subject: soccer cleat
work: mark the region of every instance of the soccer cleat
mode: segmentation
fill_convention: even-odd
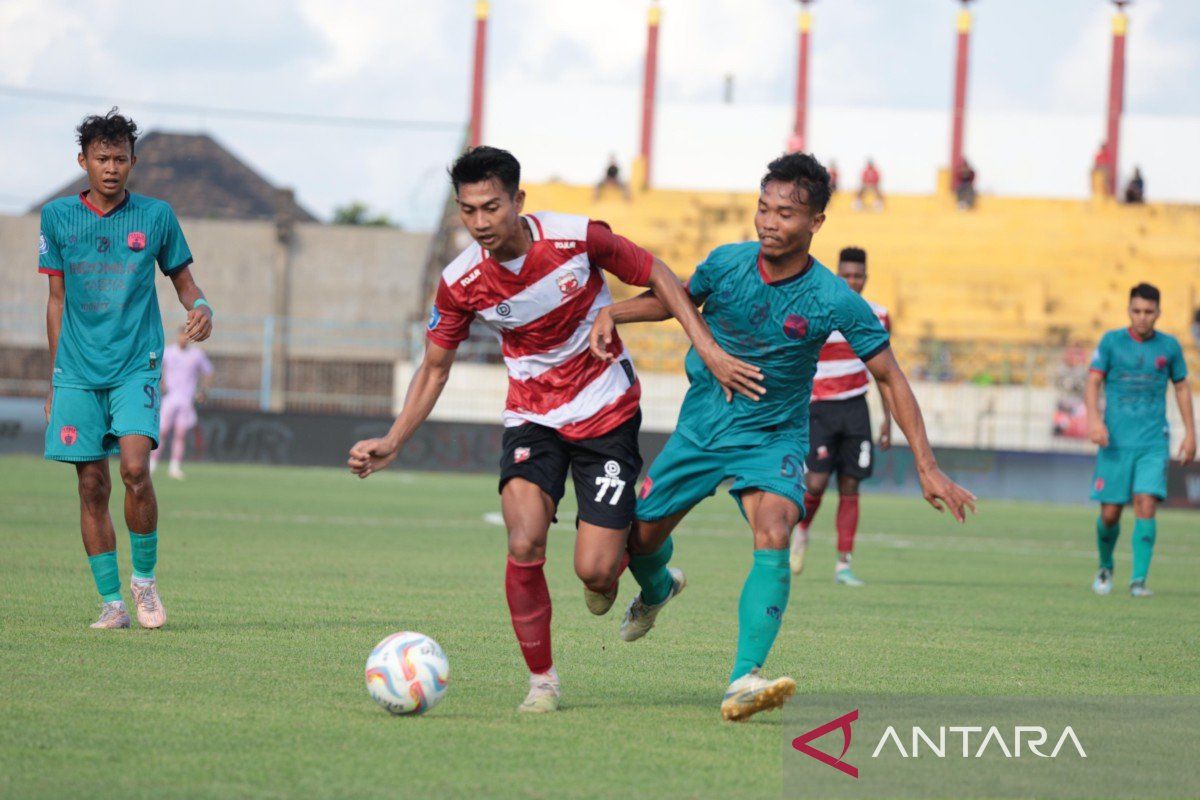
[[[1133,581],[1130,586],[1130,593],[1132,597],[1137,598],[1153,597],[1154,592],[1145,586],[1145,579],[1141,580]]]
[[[180,466],[175,463],[169,464],[168,473],[169,477],[176,480],[184,480],[185,476]]]
[[[157,591],[156,583],[153,579],[144,581],[135,578],[130,583],[131,590],[139,624],[143,628],[154,629],[161,628],[166,620],[166,614]]]
[[[686,587],[686,578],[683,572],[675,567],[667,569],[672,577],[672,586],[667,598],[660,603],[652,605],[642,603],[640,592],[631,600],[620,626],[620,636],[623,641],[631,642],[644,637],[654,625],[657,615],[666,604]]]
[[[1112,580],[1112,574],[1110,570],[1102,567],[1098,572],[1092,586],[1092,590],[1098,595],[1106,595],[1110,594],[1113,585]]]
[[[99,619],[89,626],[94,629],[118,629],[130,627],[130,619],[123,601],[104,602]]]
[[[803,569],[805,556],[808,545],[809,535],[808,531],[798,524],[793,532],[792,536],[790,554],[790,568],[793,575],[799,576]]]
[[[791,677],[782,677],[772,680],[762,678],[757,669],[731,683],[724,696],[721,706],[722,717],[729,721],[742,721],[759,712],[781,707],[796,691],[796,682]]]
[[[517,712],[528,713],[547,713],[559,710],[561,695],[561,688],[559,682],[546,679],[539,679],[531,682],[531,686],[526,698],[517,708]]]
[[[848,563],[839,562],[835,571],[835,584],[852,587],[861,587],[866,585],[865,582],[854,575]]]
[[[585,603],[588,609],[593,615],[600,616],[607,614],[617,599],[619,587],[618,583],[614,582],[612,589],[609,593],[603,593],[597,592],[585,586],[584,589],[584,595]]]

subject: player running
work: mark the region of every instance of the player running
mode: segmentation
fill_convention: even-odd
[[[866,585],[852,573],[850,564],[859,518],[859,483],[872,475],[873,462],[871,421],[866,399],[869,382],[867,367],[855,354],[845,336],[835,330],[821,349],[813,384],[810,417],[810,448],[807,458],[808,472],[804,497],[804,516],[792,536],[790,561],[792,573],[798,575],[802,572],[811,526],[833,471],[837,470],[839,502],[836,519],[838,557],[835,566],[835,584],[855,587]],[[860,296],[867,281],[867,254],[862,248],[846,247],[839,254],[838,275]],[[891,415],[886,385],[879,384],[883,417],[880,431],[880,449],[886,451],[891,446]],[[883,306],[866,301],[883,327],[890,335],[890,320]]]
[[[198,422],[195,402],[203,402],[205,392],[212,382],[213,366],[200,347],[192,347],[185,327],[180,327],[176,342],[166,348],[163,357],[163,381],[165,388],[161,409],[160,442],[165,441],[168,435],[172,434],[168,476],[179,481],[185,478],[181,468],[187,435]],[[151,473],[155,470],[162,447],[152,452],[150,463]]]
[[[893,411],[913,450],[925,499],[939,511],[947,507],[961,523],[965,507],[974,509],[974,496],[941,473],[928,442],[921,413],[910,387],[889,348],[888,334],[865,301],[809,255],[812,238],[822,225],[830,193],[828,173],[811,155],[796,153],[772,161],[763,180],[755,222],[759,241],[719,246],[697,268],[687,286],[721,348],[732,355],[752,360],[766,374],[758,388],[766,390],[758,402],[739,395],[729,400],[696,352],[689,352],[685,363],[690,386],[680,410],[678,427],[653,465],[640,491],[635,529],[630,538],[630,568],[642,589],[629,605],[620,632],[627,642],[644,636],[679,586],[666,567],[673,549],[671,531],[698,502],[714,494],[721,481],[732,479],[730,491],[752,530],[754,559],[739,600],[737,651],[721,710],[726,719],[739,720],[780,705],[796,690],[793,678],[765,679],[760,672],[780,627],[789,597],[788,539],[802,515],[810,399],[818,355],[830,332],[841,331],[855,353],[891,395]],[[601,310],[592,332],[593,354],[610,362],[615,323],[668,319],[671,312],[654,294],[648,293]]]
[[[125,486],[124,516],[130,536],[133,570],[130,587],[141,627],[160,628],[167,618],[156,585],[158,509],[149,469],[149,457],[159,434],[159,393],[164,337],[154,278],[155,264],[171,281],[188,316],[184,334],[194,342],[210,337],[213,312],[190,274],[192,257],[175,214],[166,202],[128,192],[125,187],[135,158],[136,124],[113,109],[106,116],[88,116],[77,129],[80,152],[77,163],[87,172],[89,188],[77,196],[56,199],[42,208],[38,271],[49,276],[47,335],[54,366],[52,387],[46,401],[45,458],[74,464],[77,472],[83,542],[103,607],[94,628],[128,628],[131,622],[121,595],[114,528],[108,509],[111,490],[108,455],[120,452],[120,475]]]
[[[1112,591],[1114,549],[1119,536],[1122,508],[1132,500],[1134,509],[1133,556],[1130,590],[1132,597],[1150,597],[1153,593],[1146,584],[1156,536],[1156,505],[1167,496],[1166,474],[1169,456],[1169,427],[1166,416],[1165,390],[1169,379],[1174,384],[1175,396],[1186,431],[1176,457],[1182,465],[1196,458],[1196,442],[1192,400],[1182,348],[1176,337],[1154,330],[1160,314],[1160,291],[1145,282],[1131,288],[1128,311],[1131,326],[1110,331],[1103,336],[1094,355],[1085,394],[1091,440],[1099,446],[1091,498],[1101,504],[1096,528],[1100,567],[1092,587],[1097,594],[1106,595]],[[1099,406],[1100,384],[1104,384],[1105,408],[1102,417]]]
[[[652,254],[612,232],[606,223],[552,212],[523,215],[525,192],[519,188],[520,164],[508,151],[480,146],[459,157],[450,171],[462,222],[475,241],[443,271],[429,323],[425,356],[409,387],[401,412],[386,437],[356,442],[347,463],[362,479],[391,464],[434,406],[448,378],[458,344],[466,339],[474,319],[498,334],[509,375],[499,488],[508,541],[505,589],[514,630],[531,675],[531,689],[518,711],[546,712],[558,709],[561,691],[551,652],[551,601],[543,570],[548,532],[570,473],[579,507],[574,562],[591,613],[605,614],[615,601],[635,505],[633,485],[642,467],[638,444],[641,388],[628,353],[617,337],[610,342],[611,364],[590,356],[588,333],[600,310],[612,302],[602,269],[630,284],[652,287],[679,321],[724,388],[748,393],[759,372],[720,351],[675,274]]]

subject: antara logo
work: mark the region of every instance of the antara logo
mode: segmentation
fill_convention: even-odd
[[[482,273],[481,269],[477,267],[465,276],[465,277],[458,282],[461,287],[466,287],[479,278]]]

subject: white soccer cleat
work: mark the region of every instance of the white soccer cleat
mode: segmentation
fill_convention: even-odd
[[[610,593],[603,593],[597,592],[585,586],[584,589],[584,595],[585,603],[590,613],[597,616],[601,616],[607,614],[616,601],[618,594],[619,586],[615,581]]]
[[[792,574],[798,576],[802,573],[804,562],[809,540],[809,532],[799,525],[794,528],[792,535],[789,561]]]
[[[153,629],[161,628],[165,624],[166,614],[160,598],[158,594],[155,580],[141,580],[134,578],[130,584],[139,624],[142,628]]]
[[[1154,596],[1154,592],[1145,586],[1145,579],[1131,582],[1130,589],[1130,593],[1133,598],[1146,598]]]
[[[1100,568],[1092,585],[1092,591],[1098,595],[1109,595],[1113,589],[1112,575],[1111,571],[1105,568]]]
[[[130,627],[130,619],[123,601],[118,600],[104,603],[98,620],[89,626],[93,629],[121,629]]]
[[[523,713],[550,713],[558,710],[561,698],[561,687],[559,682],[542,676],[537,676],[536,679],[531,679],[531,686],[526,698],[518,707],[517,711]]]
[[[660,603],[652,605],[642,603],[640,592],[631,600],[620,626],[620,636],[623,641],[632,642],[645,636],[654,625],[657,615],[668,602],[686,587],[686,577],[682,571],[676,568],[667,569],[672,577],[672,586],[667,598]]]
[[[767,680],[760,675],[759,670],[755,670],[739,678],[730,684],[721,703],[721,714],[724,719],[730,721],[742,721],[759,712],[779,708],[796,692],[796,681],[789,677],[782,677],[772,680]]]
[[[866,585],[864,581],[855,576],[851,569],[849,563],[839,562],[836,567],[835,572],[835,584],[852,587],[862,587]]]
[[[181,468],[178,464],[173,463],[169,465],[168,474],[169,477],[176,480],[184,480],[185,476]]]

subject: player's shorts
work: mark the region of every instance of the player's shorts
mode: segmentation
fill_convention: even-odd
[[[153,448],[158,445],[160,402],[158,373],[147,373],[129,379],[119,386],[107,389],[87,389],[68,387],[54,387],[50,418],[45,437],[45,458],[65,462],[84,462],[100,460],[119,451],[119,437],[138,434],[151,438]]]
[[[182,395],[177,396],[168,394],[163,398],[161,408],[161,430],[165,432],[178,429],[189,430],[197,425],[198,417],[192,398]]]
[[[1091,499],[1100,503],[1125,505],[1129,503],[1134,495],[1147,494],[1165,501],[1167,494],[1167,472],[1169,460],[1169,448],[1165,445],[1146,448],[1102,448],[1098,451]]]
[[[762,441],[754,447],[702,447],[676,430],[653,463],[639,493],[636,516],[641,520],[654,521],[688,510],[705,498],[713,495],[724,480],[734,481],[729,490],[745,517],[740,493],[752,489],[760,489],[789,499],[798,507],[802,517],[804,508],[806,442],[793,431],[786,433],[764,433]]]
[[[556,506],[564,495],[568,471],[573,479],[578,508],[578,520],[601,527],[623,530],[633,523],[635,504],[635,484],[643,464],[638,443],[641,416],[640,412],[608,433],[594,438],[574,441],[563,438],[554,429],[533,423],[507,428],[504,433],[499,487],[501,491],[510,479],[520,477],[536,485],[552,498]]]
[[[828,474],[836,471],[841,475],[861,480],[871,477],[873,470],[873,440],[869,410],[865,395],[846,399],[814,402],[810,406],[810,450],[807,457],[807,468],[813,472]]]

